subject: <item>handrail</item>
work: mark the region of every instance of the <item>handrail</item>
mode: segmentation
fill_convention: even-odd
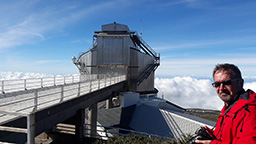
[[[34,113],[28,114],[30,113],[14,112],[0,111],[0,114],[16,116],[22,117],[26,117],[27,121],[27,125],[26,128],[22,128],[6,126],[1,126],[0,124],[0,131],[13,132],[18,133],[22,133],[27,134],[27,143],[29,144],[33,144],[35,143],[34,139],[35,135],[35,117]]]
[[[173,138],[161,136],[154,134],[138,131],[126,129],[123,128],[102,126],[102,125],[85,124],[85,131],[84,135],[88,137],[89,136],[98,137],[102,137],[104,139],[108,139],[108,138],[113,136],[114,135],[121,136],[125,136],[125,137],[130,135],[131,134],[143,135],[149,137],[161,138],[166,139],[170,139],[170,140]],[[90,129],[86,126],[89,126],[87,125],[96,126],[96,131],[95,129]],[[98,133],[95,135],[91,134],[86,131],[94,131],[95,133],[95,131]],[[118,131],[123,131],[123,133],[119,132],[114,132],[115,130]]]
[[[145,47],[149,49],[149,50],[154,56],[155,58],[157,56],[156,52],[153,50],[154,49],[150,47],[138,34],[137,36],[141,42],[141,43],[145,45]]]
[[[136,41],[137,45],[142,49],[143,49],[145,53],[149,54],[150,53],[155,59],[159,59],[160,57],[159,53],[157,57],[157,53],[152,49],[154,48],[152,48],[143,40],[141,36],[138,35],[138,33],[134,34],[136,35],[131,36],[132,39]],[[141,46],[142,44],[143,46],[144,47]]]
[[[30,113],[35,112],[43,108],[59,103],[78,97],[83,95],[109,86],[126,80],[126,76],[124,75],[113,77],[106,77],[102,75],[88,77],[80,77],[80,81],[75,81],[77,82],[67,84],[68,80],[63,78],[62,84],[57,85],[53,86],[34,89],[5,94],[0,95],[0,123],[5,121],[9,119],[14,116],[8,116],[8,112],[11,113],[15,112]],[[5,111],[5,114],[1,113],[1,111]]]
[[[126,76],[122,75],[114,77],[107,77],[103,75],[94,75],[92,76],[79,76],[79,80],[75,80],[75,77],[63,77],[59,81],[57,77],[51,78],[51,83],[46,85],[49,87],[45,87],[45,78],[35,79],[33,80],[40,80],[33,84],[39,83],[40,88],[29,90],[26,89],[30,88],[27,83],[28,79],[18,80],[11,80],[12,83],[10,85],[14,86],[17,85],[22,85],[21,88],[26,90],[0,95],[0,123],[4,124],[7,121],[13,118],[18,117],[27,117],[27,128],[20,128],[4,126],[0,126],[0,131],[6,131],[20,133],[27,133],[27,144],[34,144],[35,130],[35,112],[41,109],[72,99],[76,97],[79,97],[87,93],[101,89],[126,80]]]
[[[36,78],[20,79],[8,80],[4,80],[0,81],[0,90],[2,94],[18,91],[27,90],[33,89],[46,87],[60,85],[67,84],[84,81],[87,80],[97,79],[98,76],[100,77],[104,77],[100,75],[100,76],[95,74],[96,75],[82,75],[64,76],[48,77],[40,78]]]

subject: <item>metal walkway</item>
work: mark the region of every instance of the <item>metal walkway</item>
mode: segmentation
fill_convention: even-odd
[[[44,78],[34,79],[26,79],[12,80],[0,81],[0,89],[2,94],[0,94],[0,131],[6,131],[20,133],[27,133],[27,141],[29,144],[34,143],[35,131],[43,131],[41,130],[35,130],[36,122],[48,117],[55,111],[67,109],[66,106],[73,107],[72,111],[70,108],[66,117],[61,119],[67,118],[72,115],[71,113],[76,111],[83,105],[79,104],[89,100],[88,95],[92,94],[89,98],[97,97],[102,97],[98,95],[97,96],[97,92],[103,93],[102,89],[106,88],[105,92],[106,91],[112,92],[110,87],[126,81],[126,77],[125,75],[113,77],[106,77],[102,75],[88,75],[84,76],[78,75],[77,76],[61,77]],[[9,126],[2,126],[5,124],[16,120],[22,117],[26,117],[26,128],[21,128]],[[40,116],[40,120],[36,117],[37,113],[41,113],[47,109],[48,114],[44,115],[45,117]],[[76,106],[71,106],[71,102],[78,105]],[[60,110],[59,106],[66,107]],[[52,110],[48,110],[53,107],[57,107]],[[87,96],[87,98],[83,97]]]

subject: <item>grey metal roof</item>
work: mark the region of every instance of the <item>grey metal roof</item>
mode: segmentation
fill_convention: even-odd
[[[120,107],[115,107],[117,108],[106,109],[102,109],[98,111],[98,120],[101,124],[102,125],[107,127],[114,126],[118,126],[120,124],[121,116],[122,108]]]
[[[133,113],[136,107],[136,105],[134,105],[124,108],[120,107],[116,107],[109,109],[99,109],[98,112],[98,122],[103,126],[108,128],[104,128],[112,132],[119,132],[118,129],[116,129],[110,128],[110,127],[126,129],[130,130],[129,124],[131,120]]]
[[[172,133],[172,132],[166,121],[158,108],[146,105],[139,105],[141,106],[137,106],[134,112],[133,117],[130,124],[130,127],[137,131],[140,131],[153,134],[159,135],[164,137],[168,137],[173,134]]]
[[[99,110],[98,115],[98,121],[101,125],[106,126],[111,126],[134,130],[137,131],[144,132],[157,135],[164,137],[178,138],[182,137],[182,134],[192,134],[201,126],[207,125],[211,127],[215,125],[215,122],[211,122],[211,121],[194,116],[187,114],[182,111],[177,111],[176,109],[162,108],[145,104],[139,104],[124,108],[118,107],[110,109],[103,109]]]
[[[181,138],[183,134],[192,134],[201,126],[207,125],[210,127],[214,126],[215,123],[201,118],[197,117],[181,112],[175,111],[168,109],[162,109],[143,104],[138,106],[137,106],[134,112],[133,117],[129,126],[135,130],[158,135],[166,137]]]

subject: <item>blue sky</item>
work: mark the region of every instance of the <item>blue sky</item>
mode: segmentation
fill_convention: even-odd
[[[187,76],[198,77],[211,77],[212,70],[215,64],[227,62],[233,63],[240,67],[244,76],[249,77],[256,77],[256,1],[232,0],[134,0],[111,0],[107,1],[103,0],[98,1],[80,0],[73,1],[65,0],[15,0],[8,1],[0,0],[0,55],[1,59],[0,64],[0,71],[5,72],[31,72],[51,74],[60,74],[65,75],[78,73],[77,68],[72,64],[71,57],[76,56],[81,52],[87,51],[92,45],[92,40],[94,31],[101,30],[101,25],[115,22],[128,25],[131,30],[142,31],[142,37],[156,52],[160,53],[161,59],[161,64],[156,73],[157,77]]]

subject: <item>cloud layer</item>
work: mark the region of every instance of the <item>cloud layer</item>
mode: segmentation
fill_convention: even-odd
[[[159,97],[165,96],[164,97],[164,98],[173,103],[185,108],[201,108],[208,109],[221,110],[222,106],[223,106],[223,102],[220,100],[211,84],[211,80],[207,79],[198,79],[190,77],[175,77],[173,78],[156,78],[155,81],[155,86],[159,91]],[[245,90],[250,89],[256,91],[256,82],[251,82],[249,83],[245,83],[244,86]]]
[[[8,80],[21,79],[36,78],[51,77],[55,76],[54,75],[48,74],[36,73],[32,73],[16,72],[0,72],[0,80]]]

